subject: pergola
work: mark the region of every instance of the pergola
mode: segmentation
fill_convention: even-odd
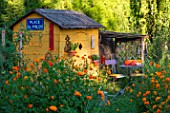
[[[118,48],[118,44],[125,43],[125,45],[126,47],[126,43],[130,43],[129,42],[133,43],[134,41],[138,41],[140,42],[138,46],[140,46],[140,52],[142,63],[144,63],[144,54],[145,46],[144,39],[149,37],[148,36],[148,35],[135,34],[129,33],[111,32],[113,31],[100,31],[99,34],[100,39],[100,43],[105,43],[106,40],[108,40],[108,42],[109,42],[111,46],[110,46],[112,50],[112,52],[114,55],[115,57],[117,54],[117,52],[120,52],[115,50]]]

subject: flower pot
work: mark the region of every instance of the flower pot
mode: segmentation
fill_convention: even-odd
[[[74,50],[70,50],[69,52],[69,56],[74,56],[77,52]]]
[[[98,66],[99,62],[99,60],[94,60],[93,62],[95,66]]]

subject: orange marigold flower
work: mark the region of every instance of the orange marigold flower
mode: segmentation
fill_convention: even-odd
[[[84,69],[84,73],[87,73],[87,71],[88,70]]]
[[[40,60],[42,60],[42,61],[46,59],[43,57],[41,57]]]
[[[29,76],[24,76],[24,80],[26,80],[28,77]]]
[[[77,65],[75,65],[74,68],[77,69],[80,67]]]
[[[13,72],[11,71],[8,72],[11,74],[13,74]]]
[[[102,79],[100,78],[96,79],[99,81]]]
[[[52,106],[49,107],[49,109],[53,111],[57,111],[59,109],[57,107],[52,105]]]
[[[160,68],[160,64],[156,64],[156,68]]]
[[[146,102],[147,99],[145,97],[141,99],[143,100],[141,101]]]
[[[107,70],[107,72],[109,75],[112,74],[111,70]]]
[[[161,97],[156,97],[155,100],[156,101],[160,100]]]
[[[76,91],[74,92],[74,96],[76,96],[81,97],[82,95],[80,92]]]
[[[145,101],[147,102],[144,102],[144,105],[149,105],[149,101]]]
[[[166,82],[170,82],[170,78],[169,77],[165,79]]]
[[[155,81],[156,80],[152,78],[151,81],[151,83],[154,83]]]
[[[57,84],[58,84],[58,80],[54,79],[54,83]]]
[[[143,95],[143,97],[146,97],[147,96],[145,92]]]
[[[53,100],[54,98],[54,96],[49,97]]]
[[[18,72],[16,74],[16,78],[19,78],[21,74],[22,73]]]
[[[168,65],[168,68],[170,68],[170,62]]]
[[[165,84],[164,87],[164,89],[168,89],[168,84]]]
[[[161,113],[161,110],[159,109],[157,109],[156,113]]]
[[[109,107],[110,105],[110,101],[108,99],[107,103]]]
[[[84,56],[81,57],[83,61],[85,58]]]
[[[102,96],[103,98],[104,96],[104,92],[100,90],[98,90],[98,94]]]
[[[5,84],[8,85],[9,83],[8,79],[7,81],[6,79]]]
[[[136,97],[140,97],[139,93],[138,95],[137,93]]]
[[[47,113],[49,110],[47,107],[46,109]]]
[[[83,76],[84,75],[83,72],[78,72],[77,75],[79,76]]]
[[[170,99],[170,95],[166,98],[168,98],[169,101]]]
[[[162,72],[156,72],[156,75],[160,76],[161,74],[162,76]]]
[[[155,91],[152,92],[154,93],[152,94],[157,95],[157,92]]]
[[[156,85],[156,88],[160,88],[160,84],[158,82]]]
[[[48,62],[49,66],[53,66],[53,62],[49,60]]]
[[[14,76],[13,81],[16,81],[17,78],[15,77]]]
[[[153,105],[152,107],[154,110],[157,106],[158,105]]]
[[[28,104],[28,108],[32,108],[34,106],[32,104]]]
[[[152,66],[153,64],[153,62],[150,62],[149,65]]]
[[[135,84],[132,84],[132,87],[135,87]]]
[[[105,98],[103,95],[101,98],[104,102]]]
[[[89,76],[89,79],[94,79],[94,76]]]
[[[49,72],[48,71],[45,67],[43,71],[45,72],[43,73],[45,73]]]
[[[30,64],[30,68],[31,66],[33,69],[34,65],[35,64]]]
[[[24,95],[25,100],[27,97],[27,95]]]
[[[108,75],[112,74],[111,70],[107,70],[107,72],[106,70],[107,74],[110,74]]]
[[[167,71],[165,70],[162,71],[164,72],[162,73],[167,74]]]
[[[143,92],[138,92],[139,95],[143,94],[141,93]]]
[[[19,67],[17,66],[13,66],[12,69],[18,71],[19,69]]]
[[[85,97],[89,100],[92,100],[92,96],[87,96]]]
[[[150,91],[146,91],[147,96],[149,93],[150,95]]]
[[[64,107],[64,105],[62,104],[60,104],[60,107]]]
[[[132,102],[134,100],[131,99],[128,101]]]
[[[37,58],[33,60],[35,61],[33,62],[38,63],[39,61],[39,59]]]
[[[91,59],[91,56],[88,56],[89,59]]]

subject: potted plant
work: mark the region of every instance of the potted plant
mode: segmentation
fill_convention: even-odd
[[[91,58],[95,66],[98,65],[99,61],[99,56],[95,54],[91,55]]]
[[[76,51],[77,47],[78,49],[79,43],[74,43],[70,42],[70,46],[69,55],[72,56],[74,56],[77,52]]]

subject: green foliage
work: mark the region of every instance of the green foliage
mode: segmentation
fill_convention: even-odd
[[[12,68],[12,66],[18,62],[14,62],[17,61],[18,57],[17,52],[15,49],[16,48],[15,46],[11,41],[12,32],[11,31],[6,29],[5,38],[5,44],[3,47],[2,42],[1,38],[0,41],[1,42],[0,45],[0,72],[4,71],[4,69],[7,71]],[[5,29],[0,29],[0,30],[1,31]],[[2,35],[1,32],[0,32],[0,36]]]
[[[70,42],[70,50],[76,50],[78,48],[79,44],[80,43],[74,43]]]
[[[91,56],[92,60],[94,61],[95,60],[99,60],[99,55],[94,54],[92,55]]]
[[[169,76],[170,72],[169,67],[170,69],[170,62],[169,62],[166,64],[160,64],[153,62],[153,58],[152,60],[146,60],[145,67],[145,76],[143,77],[135,77],[133,80],[133,85],[132,83],[131,87],[127,88],[127,96],[129,93],[129,99],[131,99],[137,103],[138,103],[137,106],[138,112],[149,112],[149,113],[161,111],[162,113],[166,113],[170,112],[168,105],[170,100],[168,99],[169,97],[169,87],[170,81]]]
[[[98,82],[98,79],[94,80],[89,79],[90,75],[89,70],[85,70],[82,66],[84,64],[80,64],[79,67],[75,66],[75,62],[71,59],[54,57],[54,58],[47,60],[42,60],[39,62],[33,62],[30,68],[29,64],[27,64],[26,67],[21,68],[17,66],[13,66],[13,70],[9,72],[4,73],[4,75],[1,79],[2,87],[3,87],[0,94],[0,99],[1,109],[4,113],[13,112],[11,113],[26,112],[46,112],[46,109],[53,105],[58,108],[58,112],[82,113],[87,112],[106,112],[112,108],[108,106],[108,101],[106,100],[103,101],[98,93],[99,87],[101,86],[102,80]],[[93,98],[88,100],[86,96],[90,96]],[[31,108],[27,107],[31,103],[33,107]],[[49,111],[52,112],[52,110]]]

